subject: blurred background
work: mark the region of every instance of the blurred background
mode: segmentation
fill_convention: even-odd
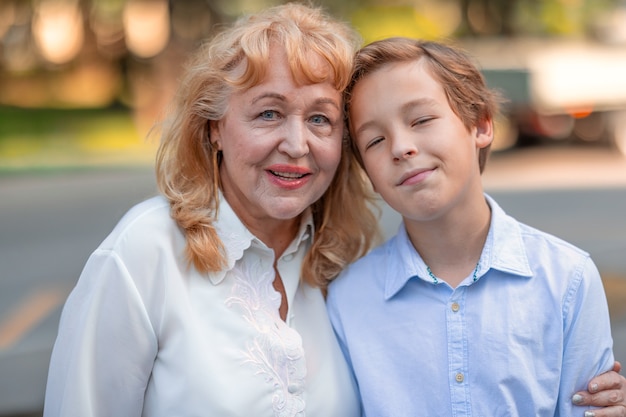
[[[0,0],[0,416],[40,416],[49,357],[63,303],[76,281],[87,258],[125,211],[132,205],[156,193],[152,169],[158,138],[149,133],[166,109],[190,51],[240,15],[282,2],[253,0]],[[508,100],[497,123],[495,148],[484,176],[486,188],[509,213],[528,223],[558,235],[590,252],[602,273],[611,313],[617,358],[626,364],[626,93],[626,0],[322,0],[314,2],[357,28],[366,42],[394,35],[453,41],[474,56],[491,86],[501,90]],[[386,235],[394,234],[399,219],[386,210],[382,220]]]

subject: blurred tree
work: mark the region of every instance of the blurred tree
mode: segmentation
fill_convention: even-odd
[[[457,33],[458,37],[545,35],[566,35],[579,36],[586,35],[602,16],[605,11],[615,9],[622,0],[459,0],[462,17],[462,22]]]
[[[242,13],[256,11],[288,0],[0,0],[0,104],[39,105],[56,105],[100,106],[118,102],[133,106],[143,102],[154,102],[154,97],[169,94],[181,66],[189,52],[203,40],[209,38],[224,23],[230,22]],[[592,27],[601,27],[601,14],[625,0],[312,0],[340,18],[350,22],[360,31],[366,42],[383,37],[397,35],[430,38],[538,35],[559,35],[582,36]],[[165,16],[160,33],[153,29],[133,31],[152,41],[161,33],[164,40],[162,45],[142,54],[129,44],[132,40],[130,30],[145,25],[149,14],[154,17],[152,24]],[[81,34],[81,50],[60,56],[61,46],[69,47]],[[62,5],[66,11],[65,18],[72,17],[71,24],[63,24]],[[67,31],[71,26],[76,32],[74,37]],[[145,87],[142,94],[136,86],[140,84]],[[137,11],[130,20],[130,9]]]
[[[514,35],[517,31],[515,20],[515,13],[520,0],[460,0],[460,5],[462,18],[462,22],[458,32],[459,36],[475,36],[483,34],[498,34],[508,36]],[[532,5],[539,0],[525,0]]]

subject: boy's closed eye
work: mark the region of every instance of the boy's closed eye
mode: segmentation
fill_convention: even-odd
[[[366,150],[382,142],[385,138],[381,136],[382,137],[377,137],[366,143],[365,147],[365,151]]]
[[[426,124],[434,120],[436,118],[432,116],[424,116],[426,117],[421,117],[415,120],[411,123],[411,126],[417,126]]]

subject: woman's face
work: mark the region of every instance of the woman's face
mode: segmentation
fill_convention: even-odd
[[[247,90],[233,93],[229,100],[225,115],[221,120],[211,123],[211,141],[222,151],[223,157],[220,169],[221,183],[225,198],[247,226],[262,227],[272,220],[289,220],[297,218],[303,211],[322,196],[329,186],[338,166],[341,156],[343,129],[342,96],[330,82],[305,85],[296,84],[289,68],[286,55],[281,47],[274,46],[271,51],[268,71],[261,83]]]

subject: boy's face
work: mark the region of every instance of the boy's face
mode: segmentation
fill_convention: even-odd
[[[390,64],[366,76],[357,83],[353,90],[349,116],[351,132],[370,178],[376,190],[387,203],[407,219],[418,221],[434,220],[456,207],[464,208],[478,197],[484,201],[478,162],[478,151],[492,141],[492,127],[490,121],[468,131],[457,115],[452,111],[442,86],[431,75],[424,62],[420,61]]]

